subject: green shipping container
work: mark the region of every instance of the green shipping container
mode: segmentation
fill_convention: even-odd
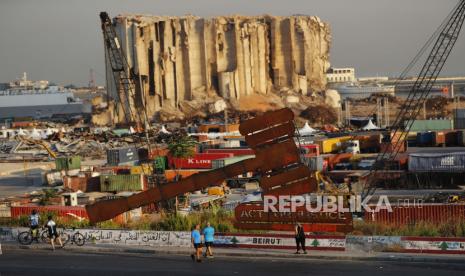
[[[143,190],[143,177],[140,175],[100,175],[100,192],[112,192],[133,191],[139,191]]]
[[[159,156],[154,159],[154,168],[157,169],[162,170],[166,169],[167,160],[166,162],[166,156]]]
[[[71,170],[80,169],[81,167],[81,157],[79,156],[73,156],[71,157],[57,157],[55,160],[56,169],[61,171],[62,170]]]
[[[413,121],[412,126],[410,130],[412,132],[418,132],[433,131],[448,130],[453,129],[453,120],[441,119],[437,119],[439,120],[417,120]]]

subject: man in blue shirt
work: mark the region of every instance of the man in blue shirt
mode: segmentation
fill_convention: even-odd
[[[203,234],[204,236],[206,249],[205,256],[210,258],[213,257],[212,251],[212,247],[214,240],[214,235],[215,231],[213,227],[212,228],[209,222],[207,222],[207,227],[203,230]]]
[[[194,229],[192,230],[191,235],[191,241],[194,248],[194,253],[190,255],[193,261],[201,262],[200,255],[201,257],[201,239],[200,228],[200,224],[196,224]]]

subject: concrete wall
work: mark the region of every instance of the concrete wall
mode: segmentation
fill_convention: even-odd
[[[162,107],[179,108],[180,102],[193,100],[207,96],[213,93],[225,98],[238,99],[242,96],[258,93],[265,94],[287,87],[304,94],[324,90],[326,83],[326,71],[329,67],[329,49],[331,40],[329,26],[316,17],[304,16],[281,17],[267,16],[257,16],[253,17],[239,16],[218,17],[206,19],[192,16],[178,17],[131,15],[121,15],[113,19],[115,27],[130,66],[141,75],[143,90],[139,96],[145,99],[150,118]],[[110,96],[116,97],[117,93],[107,60],[107,85]]]

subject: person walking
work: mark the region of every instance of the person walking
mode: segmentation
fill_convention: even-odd
[[[191,233],[191,241],[194,249],[194,253],[190,255],[193,261],[201,262],[201,239],[200,228],[200,224],[196,224],[194,228]]]
[[[48,220],[46,224],[46,228],[47,227],[51,245],[52,245],[52,249],[55,250],[55,241],[59,241],[58,242],[60,245],[62,249],[63,245],[60,235],[57,231],[56,223],[53,221],[52,216],[48,216]]]
[[[303,227],[300,223],[297,223],[295,227],[295,232],[296,248],[297,246],[295,254],[300,254],[300,249],[302,248],[304,254],[308,254],[307,253],[305,246],[305,238],[306,240],[305,233]]]
[[[213,246],[215,230],[214,229],[210,224],[211,223],[207,222],[207,226],[208,227],[204,228],[203,232],[205,243],[206,249],[205,254],[204,256],[208,258],[213,258],[212,247]]]

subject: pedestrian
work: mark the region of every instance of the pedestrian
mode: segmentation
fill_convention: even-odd
[[[214,240],[215,229],[211,226],[209,222],[207,222],[207,226],[203,231],[204,238],[205,242],[206,249],[205,253],[205,257],[209,258],[213,258],[212,248]]]
[[[190,255],[193,261],[201,262],[201,239],[200,228],[200,224],[196,224],[194,228],[191,233],[191,241],[194,248],[194,253]]]
[[[47,227],[51,245],[52,245],[52,249],[55,250],[55,241],[59,241],[58,242],[60,245],[62,249],[63,245],[60,235],[57,231],[56,223],[53,221],[52,216],[48,216],[48,220],[46,224],[46,228]]]
[[[306,240],[305,233],[303,227],[300,223],[297,223],[295,227],[295,234],[296,246],[297,248],[295,254],[300,254],[300,249],[302,249],[304,254],[307,254],[305,246],[305,238]]]
[[[34,209],[31,213],[30,218],[29,216],[30,228],[33,242],[35,240],[38,244],[39,240],[38,239],[39,217],[37,210]]]

